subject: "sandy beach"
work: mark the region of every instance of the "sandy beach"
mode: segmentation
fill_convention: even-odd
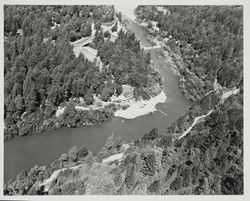
[[[128,103],[126,103],[130,106],[125,110],[123,110],[121,109],[115,112],[115,117],[121,117],[127,119],[133,119],[137,117],[145,115],[150,113],[156,111],[156,108],[155,108],[158,103],[164,103],[166,100],[166,95],[163,90],[161,93],[154,97],[152,97],[148,100],[144,100],[136,101],[133,99],[128,101]]]

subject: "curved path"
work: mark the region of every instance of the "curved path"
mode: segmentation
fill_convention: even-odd
[[[21,171],[25,169],[29,169],[35,165],[42,165],[49,164],[61,156],[61,154],[66,152],[74,146],[78,146],[87,145],[87,148],[93,152],[98,152],[104,144],[106,140],[113,132],[115,136],[120,136],[124,140],[131,140],[139,138],[150,131],[153,127],[157,127],[160,134],[164,134],[171,123],[179,118],[188,109],[191,104],[183,95],[179,89],[178,83],[178,79],[175,73],[167,66],[161,67],[165,64],[164,60],[157,58],[157,49],[152,50],[148,50],[151,52],[151,56],[156,68],[164,79],[164,83],[163,85],[167,98],[166,102],[156,105],[157,112],[156,110],[153,114],[144,115],[135,119],[130,119],[114,118],[107,122],[101,124],[76,128],[64,128],[35,135],[24,137],[17,137],[14,139],[4,143],[4,179],[5,181],[17,175]],[[128,18],[128,28],[132,30],[145,47],[149,47],[153,46],[147,41],[145,30],[132,20]]]

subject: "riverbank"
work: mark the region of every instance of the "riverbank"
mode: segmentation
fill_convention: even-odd
[[[176,54],[170,46],[166,45],[164,45],[162,50],[158,53],[159,58],[161,58],[164,60],[165,64],[163,67],[167,66],[171,68],[175,73],[178,77],[178,84],[181,91],[186,98],[191,101],[194,102],[201,99],[201,98],[205,96],[206,93],[212,89],[212,85],[208,83],[208,81],[205,76],[202,78],[198,77],[192,70],[188,69],[184,61],[180,56],[180,55]]]
[[[128,101],[128,108],[125,110],[119,110],[114,113],[114,116],[117,117],[121,117],[127,119],[133,119],[140,116],[155,112],[156,110],[156,105],[160,103],[164,103],[165,102],[167,98],[165,93],[163,92],[165,91],[161,91],[157,96],[153,97],[152,97],[148,100],[142,100],[138,101],[132,100]]]
[[[122,102],[121,104],[117,104],[113,102],[103,101],[98,101],[97,105],[91,106],[91,105],[97,94],[103,96],[107,96],[103,100],[108,99],[113,92],[115,87],[114,81],[113,77],[110,86],[106,87],[106,92],[99,91],[94,94],[91,94],[92,92],[82,95],[86,102],[87,103],[82,105],[77,103],[73,100],[77,95],[69,95],[70,93],[61,98],[60,103],[57,103],[54,105],[53,101],[45,100],[46,105],[40,104],[40,108],[35,110],[36,111],[30,114],[25,114],[22,119],[18,122],[16,128],[17,132],[14,134],[10,132],[5,131],[5,140],[10,140],[16,135],[23,136],[61,128],[66,127],[76,127],[86,125],[91,125],[101,123],[110,119],[114,116],[114,112],[121,109],[124,110],[131,105],[137,105],[138,110],[138,114],[133,114],[133,117],[129,118],[134,118],[156,111],[152,106],[151,108],[145,107],[143,108],[137,99],[141,97],[136,94],[136,100],[128,102]],[[88,47],[82,47],[85,43],[88,43],[93,39],[83,38],[79,40],[72,43],[74,51],[76,58],[82,49],[87,50]],[[139,87],[144,89],[140,89],[136,90],[143,93],[147,96],[154,97],[151,95],[147,95],[147,90],[148,89],[144,90],[146,87]],[[150,86],[155,84],[153,80],[153,83],[149,83],[144,85]],[[100,85],[100,91],[104,85],[103,85],[98,82]],[[93,55],[98,59],[96,56],[97,51],[95,51]],[[118,28],[122,29],[118,22]],[[77,90],[78,95],[80,90],[78,88]],[[102,64],[99,69],[102,70]],[[159,79],[154,81],[158,83]],[[127,118],[128,114],[123,117]],[[81,98],[77,98],[76,102]],[[101,99],[98,96],[96,99]],[[97,106],[98,103],[102,106]],[[122,117],[120,114],[117,116]],[[159,103],[164,101],[161,100]],[[103,62],[98,62],[101,64]],[[92,33],[94,32],[92,29]]]
[[[208,166],[204,164],[204,153],[223,148],[225,152],[236,145],[227,141],[223,143],[218,143],[225,139],[224,135],[228,135],[228,132],[222,130],[220,125],[216,127],[215,124],[211,124],[214,120],[209,117],[215,115],[221,119],[216,123],[221,122],[223,125],[225,120],[223,117],[231,110],[232,105],[228,103],[233,99],[238,99],[239,89],[228,90],[215,88],[212,92],[192,106],[186,114],[182,116],[169,127],[166,132],[167,135],[159,135],[156,128],[145,134],[142,138],[127,142],[122,141],[112,135],[108,139],[102,149],[94,156],[84,148],[77,149],[76,147],[72,148],[67,154],[62,154],[60,158],[52,163],[47,167],[40,167],[36,166],[26,171],[21,172],[14,181],[11,180],[4,184],[4,195],[49,195],[104,194],[122,194],[119,190],[125,186],[132,186],[136,184],[129,181],[131,174],[141,187],[147,185],[148,187],[143,190],[144,194],[152,194],[150,187],[155,179],[164,183],[169,180],[174,187],[176,178],[186,178],[184,174],[175,170],[189,167],[193,168],[200,164],[201,168],[201,173],[205,174],[214,175],[214,170],[207,168]],[[241,159],[242,147],[233,153],[235,154],[229,160],[237,165]],[[124,194],[141,194],[142,191],[133,190],[131,191],[126,187],[123,190]],[[176,194],[176,189],[172,187],[164,187],[164,190],[158,192],[166,192],[165,188],[169,188],[168,194]],[[227,120],[226,128],[234,129],[229,120]],[[207,157],[205,160],[214,161],[214,158]],[[228,170],[230,166],[226,167],[218,167]],[[199,174],[196,176],[201,178],[204,176]],[[226,111],[220,109],[228,107]],[[191,150],[191,155],[186,150]],[[162,185],[156,187],[160,189]],[[168,175],[163,178],[162,175]],[[108,185],[112,187],[107,188]]]
[[[4,194],[13,195],[38,195],[57,194],[54,190],[55,188],[54,184],[58,182],[54,180],[59,180],[63,178],[67,178],[69,174],[76,175],[81,171],[87,166],[97,165],[100,166],[108,166],[111,162],[121,161],[127,151],[133,143],[124,141],[117,137],[110,136],[107,140],[106,143],[98,154],[93,155],[85,146],[78,148],[75,146],[70,149],[67,153],[63,153],[58,159],[46,166],[40,166],[40,167],[36,165],[28,170],[24,170],[18,174],[15,178],[5,182],[4,187]],[[15,182],[12,181],[15,179]]]
[[[19,171],[30,169],[19,173],[15,180],[11,180],[4,185],[4,195],[42,195],[46,194],[59,195],[80,195],[85,194],[104,195],[126,195],[130,194],[143,195],[148,194],[153,195],[182,194],[200,195],[243,194],[244,180],[243,163],[243,87],[230,90],[220,86],[216,78],[213,84],[214,88],[200,100],[190,105],[179,90],[177,77],[156,55],[156,50],[152,50],[152,59],[164,79],[163,88],[169,99],[163,104],[159,104],[157,108],[162,109],[168,116],[163,118],[161,113],[157,112],[130,120],[121,121],[120,118],[114,118],[110,121],[101,125],[91,126],[78,129],[62,129],[57,133],[43,137],[31,136],[34,138],[26,138],[25,143],[9,144],[9,151],[4,150],[5,157],[4,170],[9,172],[12,167],[19,167]],[[84,149],[73,148],[68,152],[69,147],[87,144],[89,150],[95,150],[94,155]],[[93,111],[84,106],[75,106],[71,108],[85,111]],[[124,145],[120,138],[130,141],[129,146]],[[31,168],[35,164],[43,165],[47,164],[51,165]],[[53,159],[53,164],[47,159]],[[105,143],[103,141],[111,135]],[[11,177],[18,174],[14,172]],[[46,159],[41,161],[41,156]],[[9,159],[12,163],[5,162]],[[24,163],[25,167],[20,168]],[[128,147],[128,151],[123,151]],[[126,97],[130,100],[130,96]]]
[[[153,92],[157,94],[150,96],[149,100],[145,100],[141,97],[134,97],[133,90],[134,92],[134,88],[128,85],[122,85],[122,89],[123,93],[118,96],[115,95],[115,94],[111,96],[110,100],[106,102],[101,99],[100,97],[95,95],[93,104],[88,106],[84,104],[83,98],[80,98],[80,104],[75,104],[74,108],[78,111],[93,111],[104,110],[110,108],[112,108],[112,112],[115,117],[119,117],[127,119],[133,119],[156,111],[156,105],[160,103],[164,103],[165,102],[167,98],[165,93],[161,88],[160,90],[160,86],[155,86],[156,91],[155,92]],[[66,106],[62,107],[59,107],[56,113],[57,118],[60,118],[63,114],[65,110]]]
[[[187,67],[185,60],[181,58],[180,51],[176,45],[171,45],[177,41],[171,42],[168,41],[173,39],[165,37],[162,37],[159,33],[159,31],[148,28],[145,22],[140,22],[136,19],[135,22],[150,34],[146,37],[150,43],[154,45],[153,47],[148,47],[142,46],[145,50],[150,49],[159,49],[157,57],[164,60],[165,64],[162,68],[168,67],[172,69],[178,77],[178,84],[181,91],[186,98],[191,101],[194,102],[201,99],[208,91],[212,89],[212,86],[205,80],[208,79],[204,76],[201,78],[195,74],[192,70]]]
[[[159,49],[159,53],[157,53],[157,58],[164,60],[165,64],[161,68],[170,68],[178,77],[178,84],[181,91],[184,96],[189,100],[193,102],[200,100],[209,89],[205,90],[203,88],[205,85],[204,81],[197,76],[186,67],[182,58],[170,46],[168,42],[169,38],[167,38],[165,33],[161,34],[158,29],[157,25],[154,21],[153,25],[154,25],[152,29],[148,27],[149,22],[141,21],[137,18],[134,12],[132,13],[130,8],[123,8],[126,16],[130,16],[134,23],[141,27],[147,34],[145,37],[147,42],[151,44],[151,46],[148,46],[141,42],[141,47],[146,51],[155,49]]]
[[[170,35],[165,31],[161,31],[159,27],[157,26],[157,22],[152,20],[140,19],[136,16],[135,12],[133,12],[133,21],[137,24],[148,33],[146,37],[149,42],[155,46],[152,48],[160,49],[157,55],[158,59],[163,59],[165,63],[161,68],[165,68],[167,67],[172,69],[178,77],[178,84],[181,91],[184,96],[189,100],[193,102],[199,100],[204,97],[206,93],[212,89],[212,85],[209,82],[205,74],[201,74],[201,72],[194,72],[192,68],[188,67],[189,63],[186,61],[186,57],[182,59],[181,49],[179,46],[181,42],[176,40]],[[189,45],[182,44],[191,52],[195,52],[195,50]],[[169,11],[157,6],[157,10],[169,14]],[[153,47],[145,47],[142,43],[142,47],[146,50]],[[131,15],[131,8],[130,11],[128,10],[125,12]]]
[[[67,124],[65,124],[65,128],[58,129],[50,132],[46,132],[43,134],[24,137],[17,136],[17,138],[5,143],[5,169],[5,178],[9,179],[15,176],[22,170],[30,168],[36,164],[40,165],[49,164],[62,153],[75,145],[79,146],[87,143],[88,149],[96,153],[98,152],[107,138],[109,136],[113,133],[125,140],[137,139],[141,137],[152,129],[152,125],[158,128],[160,134],[163,134],[171,123],[179,118],[179,116],[186,112],[191,104],[182,94],[179,90],[178,85],[177,78],[170,68],[165,69],[161,68],[163,61],[156,57],[154,53],[158,50],[149,50],[152,55],[152,59],[156,69],[160,72],[163,78],[162,89],[155,95],[151,94],[152,97],[159,94],[163,88],[168,100],[163,104],[157,104],[157,110],[150,115],[143,115],[133,119],[111,118],[107,121],[100,124],[98,123],[92,126],[82,126],[80,121],[78,128],[67,128]],[[148,46],[151,46],[146,38],[147,35],[139,25],[128,19],[128,26],[135,34],[138,39]],[[73,124],[72,118],[76,117],[79,118],[78,114],[74,113],[66,116]],[[31,149],[33,151],[33,155],[29,154]],[[105,118],[105,111],[101,113]],[[82,112],[88,113],[89,111],[86,110]],[[47,150],[43,150],[45,146]],[[55,126],[55,124],[50,125]]]
[[[98,124],[105,122],[109,120],[113,117],[113,110],[109,107],[102,108],[98,110],[80,110],[74,107],[77,105],[72,101],[68,102],[62,104],[67,106],[60,107],[59,105],[58,109],[53,116],[45,118],[44,112],[40,110],[25,117],[22,120],[18,122],[18,127],[20,130],[18,135],[23,137],[24,136],[42,133],[46,131],[56,130],[62,128],[69,127],[73,128],[81,126],[91,125]],[[6,133],[5,135],[4,141],[12,140],[15,136],[9,137]]]
[[[145,92],[150,98],[146,100],[141,96],[136,96],[133,94],[134,88],[127,85],[122,85],[122,94],[119,95],[113,94],[108,101],[103,101],[100,95],[99,96],[95,95],[93,97],[93,102],[91,105],[87,105],[82,97],[78,98],[71,98],[70,100],[63,103],[56,108],[54,115],[48,118],[45,117],[43,111],[37,111],[36,113],[29,115],[25,114],[22,120],[19,124],[21,136],[30,135],[33,133],[41,133],[47,131],[68,127],[74,128],[75,127],[85,126],[99,124],[105,122],[109,120],[113,117],[118,117],[126,119],[133,119],[156,111],[156,105],[160,103],[164,103],[166,100],[166,95],[159,85],[151,87],[153,89],[148,89],[148,91],[154,90],[151,93]],[[13,138],[8,138],[4,140],[9,140]]]

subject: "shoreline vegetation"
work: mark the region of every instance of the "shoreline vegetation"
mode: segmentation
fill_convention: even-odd
[[[199,14],[201,20],[195,19],[197,27],[189,21],[189,16],[182,14],[192,7],[186,6],[180,6],[177,10],[175,6],[145,6],[141,5],[136,8],[135,13],[136,17],[135,21],[147,30],[151,35],[151,41],[162,46],[163,50],[159,51],[159,57],[167,60],[166,65],[170,66],[176,73],[179,77],[179,87],[186,98],[194,102],[201,99],[207,93],[213,89],[213,85],[217,73],[220,78],[219,82],[223,85],[228,85],[230,89],[234,87],[238,88],[243,79],[242,74],[238,71],[242,65],[242,39],[242,23],[236,24],[236,21],[232,21],[224,13],[223,16],[217,16],[213,18],[207,16],[201,11],[197,7],[191,11]],[[204,6],[204,11],[213,13],[212,9],[226,13],[230,13],[232,8],[234,14],[233,18],[237,19],[243,16],[240,15],[241,6],[227,7],[214,7]],[[230,75],[234,78],[232,82],[222,74]],[[206,34],[202,31],[204,27],[207,27]],[[239,68],[231,67],[235,65]],[[220,24],[223,27],[219,28]],[[170,15],[174,13],[177,15]]]
[[[73,127],[101,123],[108,120],[114,116],[133,118],[155,111],[154,105],[165,100],[163,93],[155,98],[160,93],[161,81],[160,75],[154,71],[150,63],[150,53],[145,53],[133,32],[126,31],[121,23],[121,13],[115,13],[114,6],[78,6],[71,10],[71,6],[52,7],[49,11],[44,5],[40,8],[33,6],[18,6],[18,15],[28,10],[30,14],[19,19],[15,27],[5,27],[5,55],[6,60],[4,69],[5,75],[5,118],[4,140],[10,140],[16,135],[23,136],[64,127]],[[131,86],[134,90],[134,99],[117,107],[118,104],[107,103],[111,97],[121,95],[124,85]],[[16,20],[11,17],[11,13],[15,10],[14,6],[5,6],[5,21],[12,22]],[[31,22],[29,26],[23,22],[30,21],[36,15],[39,21],[43,20],[43,15],[47,15],[48,24]],[[29,39],[31,43],[29,47],[18,49],[17,44],[24,45]],[[44,14],[40,17],[33,11],[39,9]],[[99,99],[98,103],[106,106],[90,106]],[[45,32],[39,32],[36,27],[38,23]],[[138,109],[138,115],[130,113],[131,109]],[[90,15],[83,16],[82,12],[90,12]],[[119,110],[121,106],[124,111],[128,108],[127,112]],[[14,68],[9,67],[15,62]],[[16,82],[10,81],[15,77]]]
[[[29,170],[25,170],[18,174],[16,178],[5,182],[4,185],[4,195],[52,195],[115,194],[148,194],[152,195],[159,194],[171,195],[182,194],[232,194],[243,194],[243,189],[242,176],[240,170],[231,173],[231,167],[235,165],[240,169],[243,165],[239,161],[242,156],[242,136],[238,133],[243,126],[237,121],[242,121],[242,115],[240,115],[242,108],[238,108],[237,117],[235,115],[231,116],[227,120],[226,116],[234,110],[233,102],[241,101],[242,97],[242,91],[236,90],[226,91],[222,88],[216,89],[207,95],[190,108],[188,112],[180,117],[177,121],[172,123],[166,132],[166,135],[158,135],[157,127],[148,132],[142,138],[128,142],[122,141],[120,137],[116,137],[112,134],[98,153],[94,154],[89,151],[85,146],[78,148],[73,146],[67,153],[63,153],[59,158],[49,165],[40,167],[35,166]],[[226,140],[225,135],[230,131],[235,130],[238,141]],[[216,156],[216,160],[207,155],[220,146],[225,147],[220,149],[220,153]],[[234,154],[227,159],[225,159],[229,149],[235,150]],[[223,160],[228,160],[226,165],[219,165]],[[155,181],[160,182],[165,185],[155,185]],[[200,181],[208,182],[206,187]],[[228,185],[228,180],[232,181],[231,185]],[[136,184],[139,188],[144,190],[135,189]],[[107,185],[112,186],[112,188],[106,188]],[[193,181],[191,181],[190,176],[191,174]]]
[[[181,91],[186,98],[191,101],[194,102],[201,99],[208,91],[209,89],[208,87],[206,90],[200,89],[205,86],[203,79],[201,79],[187,68],[184,62],[179,53],[174,51],[173,45],[168,42],[169,38],[164,35],[160,35],[159,28],[155,29],[149,27],[150,22],[146,22],[142,21],[137,18],[135,18],[135,22],[140,26],[144,28],[150,35],[147,36],[148,41],[153,45],[152,47],[148,47],[142,46],[145,50],[150,49],[159,49],[157,53],[159,59],[160,59],[164,60],[166,67],[167,65],[178,77],[178,84]],[[165,66],[162,66],[162,68],[165,68]],[[158,23],[155,23],[155,27],[156,25]],[[183,71],[184,73],[185,71],[185,77],[184,75]]]
[[[167,98],[165,92],[162,90],[159,94],[154,97],[150,97],[150,99],[148,100],[142,100],[136,101],[132,100],[128,102],[128,108],[124,110],[121,109],[116,111],[114,114],[115,117],[119,117],[127,119],[133,119],[156,111],[156,105],[160,103],[165,103],[165,102]]]
[[[80,111],[98,111],[111,109],[110,113],[115,117],[120,117],[126,119],[133,119],[138,117],[144,115],[154,112],[156,110],[155,106],[160,103],[164,103],[167,97],[162,88],[158,85],[154,87],[153,92],[151,92],[152,96],[148,96],[146,100],[141,97],[135,98],[133,94],[134,88],[128,85],[122,85],[122,93],[118,96],[114,95],[110,97],[110,100],[106,102],[102,101],[101,97],[94,96],[94,100],[92,105],[87,105],[81,97],[78,99],[73,99],[74,103],[75,110]],[[66,103],[66,106],[62,107],[59,106],[56,112],[56,118],[64,118],[63,116],[66,108],[71,103]],[[87,121],[86,125],[94,125]]]
[[[179,86],[181,91],[186,98],[191,101],[194,102],[201,99],[209,91],[209,87],[206,90],[202,89],[205,85],[204,79],[201,79],[187,68],[181,56],[180,51],[176,51],[177,46],[172,43],[168,43],[169,39],[172,39],[172,35],[168,36],[166,31],[160,31],[157,25],[156,21],[149,21],[138,18],[129,6],[129,8],[120,7],[116,8],[125,15],[131,19],[145,30],[150,35],[147,35],[147,39],[152,45],[151,47],[147,47],[142,44],[141,43],[141,47],[145,50],[155,49],[159,49],[158,54],[158,59],[163,59],[168,67],[172,69],[179,78],[178,79]],[[159,6],[156,8],[165,14],[169,14],[169,10]],[[178,43],[181,41],[177,41]],[[185,76],[184,74],[185,71]]]
[[[154,128],[139,139],[124,143],[120,138],[110,135],[102,149],[96,155],[89,152],[85,146],[78,148],[74,147],[50,165],[41,167],[36,166],[17,175],[15,179],[10,180],[4,184],[4,195],[81,195],[85,194],[104,195],[185,195],[244,195],[243,184],[243,98],[242,35],[242,6],[161,6],[138,6],[136,10],[137,17],[147,21],[152,21],[150,27],[167,35],[168,39],[163,47],[169,54],[163,51],[159,52],[158,56],[165,58],[180,77],[180,84],[185,95],[196,102],[181,116],[169,126],[164,135],[158,135],[158,129]],[[162,89],[158,85],[158,94],[153,95],[163,101]],[[135,87],[133,89],[136,95],[143,94],[149,99],[151,98]],[[81,110],[85,111],[86,107],[82,106]],[[173,52],[169,51],[168,46]]]

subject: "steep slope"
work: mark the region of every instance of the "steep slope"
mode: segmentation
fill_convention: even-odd
[[[165,135],[158,136],[156,127],[140,139],[129,142],[123,142],[118,138],[111,136],[98,154],[94,156],[83,147],[78,150],[75,146],[67,154],[63,154],[57,161],[46,167],[35,167],[30,170],[20,173],[15,180],[11,180],[5,185],[4,194],[11,195],[19,194],[26,195],[44,194],[64,195],[87,194],[179,194],[243,194],[243,104],[242,31],[242,22],[238,26],[230,16],[242,19],[241,7],[219,7],[215,8],[207,6],[203,7],[169,7],[170,12],[154,15],[156,7],[142,6],[138,10],[141,19],[154,17],[159,22],[160,28],[164,30],[170,30],[170,34],[177,40],[173,39],[167,43],[171,48],[167,49],[171,57],[178,56],[174,62],[182,78],[187,80],[181,81],[188,97],[192,96],[196,103],[183,115],[167,129]],[[196,26],[192,26],[191,32],[188,28],[193,22],[194,17],[196,21]],[[166,24],[164,20],[169,13],[176,13],[169,17]],[[199,78],[198,82],[192,82],[195,72],[195,77]],[[200,27],[194,32],[196,37],[191,34],[196,27]],[[197,84],[202,79],[203,86]],[[187,42],[192,42],[192,48]],[[191,13],[198,15],[187,16]],[[232,43],[234,36],[237,40]],[[230,11],[234,15],[229,15]]]
[[[171,125],[164,136],[158,136],[156,128],[142,138],[128,143],[122,142],[112,136],[108,139],[105,145],[95,157],[85,149],[78,149],[74,148],[67,154],[62,155],[59,160],[44,169],[35,167],[18,175],[15,181],[9,181],[5,188],[5,194],[62,194],[66,195],[81,194],[243,194],[243,123],[242,90],[237,94],[233,94],[222,102],[223,93],[213,92],[209,94],[190,108],[188,112]],[[209,114],[200,121],[193,125],[194,119],[203,114]],[[192,129],[184,136],[183,134],[190,126],[192,125]]]

